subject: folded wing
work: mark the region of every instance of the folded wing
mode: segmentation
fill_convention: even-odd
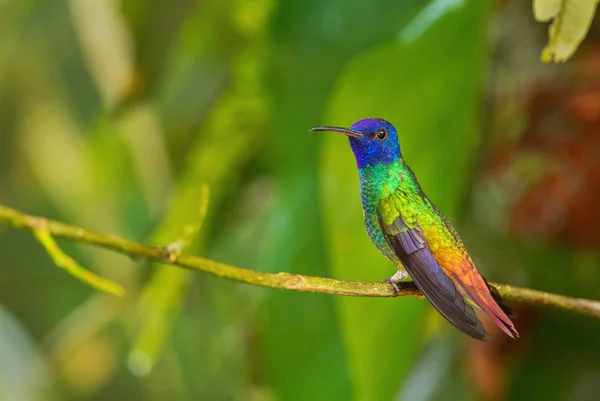
[[[416,285],[437,310],[454,326],[468,335],[479,340],[487,340],[487,334],[481,322],[477,317],[471,305],[467,304],[457,289],[453,281],[439,265],[428,246],[422,234],[418,228],[409,228],[400,216],[388,225],[384,224],[380,216],[379,222],[388,243],[408,272]]]

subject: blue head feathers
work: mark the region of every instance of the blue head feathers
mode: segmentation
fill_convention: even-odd
[[[313,128],[312,131],[330,131],[343,133],[349,137],[349,141],[357,162],[358,167],[362,168],[380,163],[389,164],[401,157],[401,153],[396,131],[392,124],[383,119],[375,118],[367,118],[354,123],[350,128],[346,128],[323,126]]]
[[[375,165],[380,163],[389,164],[401,157],[401,152],[396,131],[392,124],[385,120],[376,118],[369,118],[358,121],[351,126],[351,129],[362,133],[362,136],[349,137],[349,141],[357,162],[358,167],[361,168],[371,165]]]

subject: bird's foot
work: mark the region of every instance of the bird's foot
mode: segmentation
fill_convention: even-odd
[[[398,296],[400,292],[400,289],[398,284],[408,277],[408,273],[403,269],[398,269],[396,273],[391,277],[382,281],[383,283],[387,283],[391,284],[392,287],[396,296]]]

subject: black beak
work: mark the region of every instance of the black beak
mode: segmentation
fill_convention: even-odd
[[[350,137],[356,137],[365,136],[362,132],[348,128],[337,127],[329,126],[319,126],[312,128],[311,131],[321,131],[338,132]]]

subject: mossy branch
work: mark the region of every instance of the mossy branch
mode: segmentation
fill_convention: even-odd
[[[377,282],[356,282],[336,280],[327,278],[284,273],[272,274],[232,266],[207,259],[183,253],[172,247],[158,247],[146,245],[127,239],[83,229],[79,227],[26,214],[0,205],[0,221],[16,228],[29,230],[36,234],[42,229],[53,237],[67,239],[106,248],[135,258],[155,261],[209,274],[219,277],[258,286],[298,291],[351,296],[376,297],[394,297],[395,295],[391,285]],[[600,318],[600,302],[584,299],[580,299],[524,288],[492,283],[506,300],[537,306],[547,307],[585,314]],[[410,282],[400,284],[400,296],[422,297],[421,292]]]

